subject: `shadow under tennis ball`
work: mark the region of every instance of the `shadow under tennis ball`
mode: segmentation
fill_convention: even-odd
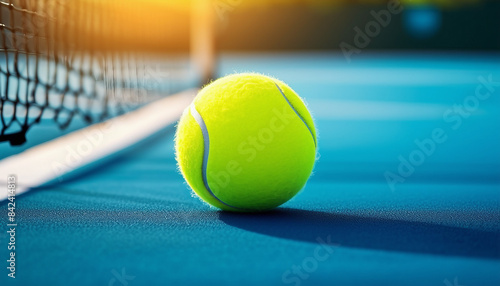
[[[420,222],[383,218],[369,217],[285,208],[280,208],[269,212],[253,214],[243,213],[219,212],[219,219],[228,225],[253,232],[281,238],[308,242],[318,244],[318,238],[324,239],[331,236],[330,243],[342,247],[370,249],[397,252],[429,254],[450,256],[469,257],[476,257],[488,259],[500,259],[500,232],[485,231]]]

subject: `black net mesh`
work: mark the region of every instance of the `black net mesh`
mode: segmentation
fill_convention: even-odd
[[[89,124],[124,113],[154,99],[157,93],[150,93],[152,88],[159,89],[155,76],[156,70],[146,63],[139,50],[162,48],[167,44],[160,41],[168,36],[157,28],[173,24],[162,22],[161,9],[169,9],[150,0],[142,3],[126,1],[66,0],[20,0],[16,1],[0,2],[0,101],[1,123],[0,142],[7,141],[12,145],[22,145],[26,140],[26,133],[43,119],[50,119],[62,129],[66,128],[77,116]],[[173,42],[183,42],[181,37]],[[173,92],[170,85],[167,92]],[[187,31],[177,31],[181,35]],[[177,15],[182,19],[184,15]]]

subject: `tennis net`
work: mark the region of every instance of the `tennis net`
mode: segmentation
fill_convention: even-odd
[[[152,0],[133,1],[129,0],[0,0],[0,183],[0,201],[7,197],[5,180],[10,173],[18,176],[17,194],[48,183],[60,181],[80,170],[95,166],[116,154],[172,125],[192,100],[198,87],[210,80],[213,69],[213,21],[212,8],[209,0],[172,0],[168,1]],[[61,131],[50,138],[32,136],[33,130],[48,126]],[[32,144],[33,138],[40,141]]]
[[[21,145],[26,142],[26,134],[43,120],[50,120],[62,130],[75,121],[91,124],[128,112],[162,97],[202,83],[209,77],[210,45],[200,48],[200,40],[194,37],[208,37],[207,32],[199,32],[194,29],[205,29],[209,26],[205,21],[209,18],[198,15],[204,9],[199,1],[168,1],[146,0],[140,2],[127,0],[12,0],[0,3],[0,101],[1,121],[0,144]]]

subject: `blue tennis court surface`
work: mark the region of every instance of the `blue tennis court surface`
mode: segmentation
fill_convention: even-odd
[[[277,210],[260,214],[234,214],[211,208],[192,195],[177,169],[173,149],[174,125],[114,161],[75,178],[34,190],[17,198],[18,238],[17,259],[19,274],[15,280],[1,285],[34,285],[42,282],[49,285],[387,285],[388,279],[394,285],[500,285],[500,132],[500,55],[449,54],[367,53],[359,54],[349,65],[340,54],[317,53],[271,54],[228,54],[221,56],[218,74],[222,76],[234,72],[255,71],[276,77],[286,82],[307,101],[319,133],[319,152],[313,175],[302,192]],[[43,140],[43,124],[30,131],[28,140]],[[2,246],[1,255],[7,258],[7,249]],[[5,242],[9,235],[2,231],[1,238]]]

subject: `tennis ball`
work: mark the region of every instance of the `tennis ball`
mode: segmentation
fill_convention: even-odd
[[[211,205],[224,210],[245,212],[268,210],[285,203],[301,190],[311,174],[315,160],[317,141],[313,120],[303,101],[290,87],[277,79],[254,73],[228,75],[204,87],[198,94],[191,105],[185,110],[178,124],[175,140],[176,158],[181,172],[188,184],[200,198]]]

